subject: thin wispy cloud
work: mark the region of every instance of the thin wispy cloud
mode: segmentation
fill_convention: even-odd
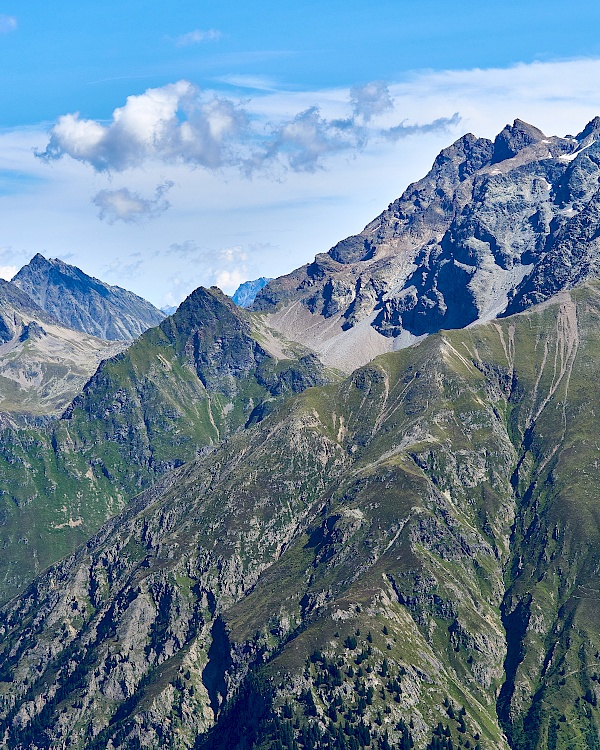
[[[230,74],[217,79],[219,82],[224,83],[236,88],[247,89],[258,91],[276,92],[278,87],[273,79],[265,76],[249,75],[236,75]]]
[[[10,15],[0,14],[0,34],[7,34],[16,31],[18,25],[16,17]]]
[[[367,140],[367,135],[362,128],[356,128],[351,120],[330,121],[322,117],[319,108],[315,106],[303,111],[274,131],[267,140],[265,147],[256,150],[252,157],[245,162],[245,170],[249,175],[281,159],[295,172],[313,172],[322,167],[325,156],[342,151],[362,149]]]
[[[193,275],[175,276],[168,281],[169,290],[165,298],[168,304],[172,304],[193,290],[200,283],[207,285],[215,285],[227,292],[233,292],[242,282],[247,280],[249,271],[248,263],[249,259],[249,251],[241,245],[220,248],[215,250],[199,244],[192,240],[187,240],[180,243],[174,243],[160,254],[167,256],[175,256],[181,260],[185,260],[189,268],[193,268]]]
[[[222,38],[222,33],[216,29],[202,30],[197,29],[181,35],[174,40],[177,47],[184,47],[212,41],[217,41]]]
[[[126,187],[115,190],[102,190],[93,197],[92,203],[100,209],[98,217],[110,224],[120,221],[127,223],[140,223],[158,217],[170,207],[170,203],[166,199],[165,195],[173,186],[173,182],[167,181],[157,186],[153,199],[143,198],[140,194],[130,190]]]
[[[144,260],[141,252],[132,253],[126,258],[117,257],[113,259],[110,264],[106,265],[103,270],[103,277],[109,280],[115,280],[122,283],[123,279],[131,280],[138,277],[144,265]]]
[[[0,278],[7,280],[11,280],[18,271],[29,259],[27,252],[20,250],[16,250],[10,246],[0,247]]]
[[[461,120],[460,114],[457,111],[451,118],[438,118],[429,123],[418,125],[412,125],[403,123],[383,131],[384,137],[392,141],[396,141],[402,138],[408,137],[417,133],[422,133],[437,132],[451,129],[459,124]]]
[[[258,172],[273,173],[279,177],[282,171],[311,172],[324,168],[328,156],[342,152],[357,153],[374,140],[397,139],[403,136],[446,129],[458,123],[457,117],[439,118],[429,123],[408,125],[404,122],[386,128],[376,121],[394,110],[394,104],[387,86],[380,82],[352,88],[344,106],[348,116],[335,118],[325,116],[318,105],[311,106],[290,117],[267,119],[249,104],[202,91],[190,82],[180,81],[160,88],[148,89],[144,94],[128,97],[124,106],[115,110],[109,124],[83,119],[77,113],[61,116],[51,131],[46,149],[36,155],[49,162],[67,156],[90,165],[98,172],[118,172],[142,166],[149,161],[218,170],[225,167],[235,167],[248,177]]]

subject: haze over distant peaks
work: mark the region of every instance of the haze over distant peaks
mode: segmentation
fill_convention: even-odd
[[[159,324],[164,317],[163,313],[147,301],[131,292],[89,276],[79,269],[57,259],[48,260],[39,253],[20,270],[12,280],[15,285],[25,292],[42,308],[51,314],[64,325],[107,340],[132,340],[149,328]]]
[[[177,305],[166,305],[162,307],[161,306],[160,310],[165,316],[169,316],[173,314],[177,309]]]

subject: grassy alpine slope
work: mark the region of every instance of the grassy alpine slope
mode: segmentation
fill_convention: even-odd
[[[173,472],[104,526],[83,548],[46,572],[1,611],[1,729],[7,748],[233,748],[432,748],[584,749],[598,747],[600,653],[597,422],[600,382],[600,283],[590,282],[515,317],[431,336],[418,346],[379,358],[336,385],[312,388],[286,402],[260,422]]]
[[[280,340],[276,357],[266,351],[263,332],[219,290],[200,288],[190,295],[175,314],[141,336],[126,351],[104,362],[62,416],[45,427],[2,427],[0,439],[0,544],[4,552],[0,560],[0,602],[17,593],[43,569],[73,551],[133,497],[168,471],[195,457],[250,421],[259,418],[283,395],[300,391],[307,386],[327,382],[330,376],[315,358],[297,345],[289,348]]]

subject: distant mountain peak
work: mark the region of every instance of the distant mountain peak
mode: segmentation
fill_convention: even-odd
[[[143,331],[160,323],[165,314],[137,295],[118,286],[112,286],[59,259],[47,259],[39,252],[13,277],[13,283],[31,297],[38,305],[51,314],[64,325],[107,340],[131,340],[139,336]]]
[[[596,116],[588,123],[581,133],[576,136],[576,140],[580,142],[584,141],[588,136],[600,134],[600,117]]]
[[[260,277],[259,279],[243,282],[232,296],[233,301],[239,306],[245,308],[249,307],[254,301],[258,293],[273,279],[266,277]]]

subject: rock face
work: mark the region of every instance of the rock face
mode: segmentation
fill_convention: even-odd
[[[33,418],[57,416],[65,409],[96,369],[101,361],[118,353],[125,345],[120,342],[108,342],[63,326],[51,315],[42,309],[14,284],[0,279],[0,424],[19,423]]]
[[[413,185],[360,233],[337,244],[328,253],[317,255],[314,262],[272,282],[257,295],[253,309],[268,313],[270,323],[287,335],[315,347],[325,363],[350,371],[380,353],[408,345],[423,336],[442,329],[456,328],[521,310],[598,272],[600,127],[594,119],[576,138],[547,137],[533,126],[518,120],[503,130],[493,142],[468,134],[440,153],[427,177]]]
[[[242,283],[233,295],[232,298],[235,303],[241,307],[246,308],[250,307],[254,301],[259,291],[265,287],[273,279],[265,277],[258,278],[259,279]]]
[[[51,568],[0,612],[0,730],[7,748],[299,748],[475,748],[596,748],[600,716],[597,704],[600,639],[597,587],[600,546],[597,501],[600,485],[596,445],[600,371],[600,283],[590,282],[519,315],[429,337],[421,345],[383,356],[336,385],[310,389],[278,406],[269,416],[168,476],[108,523],[70,558]]]
[[[130,292],[117,286],[112,286],[87,275],[77,268],[57,259],[48,260],[38,253],[13,279],[13,283],[26,293],[42,308],[64,325],[97,337],[109,340],[133,340],[149,328],[158,325],[164,317],[163,313],[145,300]]]

